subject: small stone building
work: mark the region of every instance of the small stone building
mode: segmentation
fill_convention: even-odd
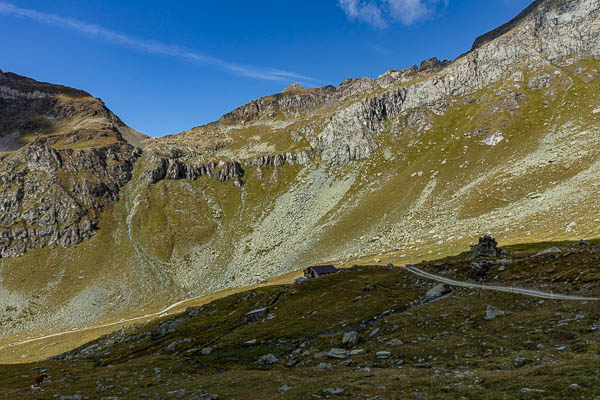
[[[305,278],[310,279],[317,278],[321,276],[339,272],[339,270],[332,265],[324,265],[320,266],[313,266],[309,267],[304,270],[304,274]]]
[[[249,312],[245,315],[245,319],[247,323],[250,323],[255,322],[267,316],[268,310],[269,309],[265,307],[265,308],[256,309]]]
[[[499,255],[500,251],[497,247],[497,241],[489,235],[484,236],[479,238],[479,241],[477,245],[472,245],[470,254],[468,258],[470,260],[480,257],[495,257]]]

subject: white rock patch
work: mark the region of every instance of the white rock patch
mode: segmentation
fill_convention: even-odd
[[[497,131],[492,134],[486,137],[482,142],[484,144],[491,146],[495,146],[504,140],[504,136],[502,132],[501,131]]]

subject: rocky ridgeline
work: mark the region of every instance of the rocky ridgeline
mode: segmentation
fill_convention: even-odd
[[[398,117],[409,119],[413,113],[424,110],[431,114],[442,115],[455,97],[469,95],[513,74],[520,68],[532,70],[554,63],[565,65],[581,58],[595,58],[600,56],[600,23],[597,18],[600,13],[600,3],[596,0],[563,3],[554,1],[538,2],[524,14],[519,17],[519,26],[512,35],[505,35],[478,45],[476,49],[451,63],[428,60],[419,69],[415,67],[402,71],[389,71],[377,80],[377,85],[384,88],[403,87],[378,94],[342,109],[332,116],[321,133],[312,142],[313,147],[321,151],[323,161],[329,164],[338,164],[369,157],[377,146],[377,136],[381,133],[385,121]],[[423,80],[409,84],[420,73],[428,75]]]
[[[404,71],[391,70],[376,80],[368,78],[350,78],[341,83],[337,88],[331,85],[306,90],[297,84],[291,85],[281,93],[257,99],[222,116],[219,121],[224,122],[232,121],[245,123],[263,119],[273,119],[283,116],[294,118],[302,115],[307,112],[316,110],[326,105],[335,105],[345,100],[355,98],[380,87],[388,88],[411,79],[415,79],[421,75],[441,70],[449,61],[439,61],[436,57],[423,61],[419,67],[415,66]]]
[[[0,73],[0,137],[18,130],[23,133],[47,130],[52,123],[74,117],[94,119],[97,121],[104,120],[106,126],[119,120],[111,113],[100,100],[94,98],[86,92],[58,85],[53,85],[37,81],[11,73]]]
[[[77,98],[91,97],[90,94],[84,91],[60,85],[52,84],[38,81],[12,73],[5,73],[0,70],[0,98],[14,98],[21,97],[33,99],[51,97],[57,95],[65,95]]]
[[[225,115],[218,122],[222,124],[237,122],[243,124],[284,119],[292,122],[309,118],[317,118],[319,122],[305,135],[311,146],[326,165],[337,165],[370,157],[380,144],[380,137],[390,122],[397,135],[403,133],[399,127],[413,124],[426,125],[425,121],[446,113],[449,106],[458,98],[473,94],[501,80],[530,71],[534,72],[554,65],[568,65],[580,58],[600,58],[600,2],[596,0],[569,2],[554,0],[540,0],[533,4],[511,22],[477,39],[471,51],[452,62],[441,61],[436,58],[423,61],[420,66],[402,70],[390,70],[375,80],[367,78],[347,80],[338,87],[328,86],[306,90],[295,84],[281,93],[256,100]]]
[[[26,144],[27,140],[22,140],[23,134],[38,137],[54,134],[58,131],[65,133],[79,131],[80,135],[86,129],[96,132],[118,130],[123,139],[136,146],[140,146],[146,136],[128,127],[106,107],[102,100],[94,98],[86,92],[60,85],[56,85],[37,81],[11,73],[4,73],[0,70],[0,152],[14,151]],[[79,135],[71,135],[71,140],[77,140]]]
[[[180,153],[168,156],[163,156],[156,154],[152,154],[147,162],[148,167],[143,174],[145,180],[150,183],[154,184],[163,180],[195,180],[204,176],[216,179],[222,182],[231,181],[238,186],[243,184],[244,168],[253,166],[258,167],[292,165],[298,165],[305,166],[309,165],[312,154],[310,150],[293,153],[289,152],[284,154],[268,155],[264,155],[254,159],[245,161],[213,161],[199,164]]]
[[[232,121],[239,122],[248,122],[255,121],[259,119],[273,119],[277,118],[282,114],[292,117],[297,116],[309,110],[315,109],[320,107],[334,97],[336,90],[335,86],[327,86],[318,88],[306,90],[300,89],[287,90],[282,93],[264,97],[253,101],[222,116],[219,121],[224,122]]]
[[[59,246],[66,247],[82,242],[92,236],[101,211],[118,200],[120,188],[131,179],[134,163],[140,154],[139,150],[123,142],[117,142],[103,147],[95,147],[75,150],[71,149],[55,149],[51,147],[54,137],[38,139],[21,150],[3,157],[0,166],[0,223],[2,227],[0,234],[0,257],[12,257],[19,256],[34,248]]]
[[[419,67],[415,65],[409,68],[401,70],[391,69],[379,76],[376,82],[378,86],[387,89],[402,84],[407,83],[423,75],[438,72],[451,62],[446,60],[441,61],[436,57],[422,61]]]

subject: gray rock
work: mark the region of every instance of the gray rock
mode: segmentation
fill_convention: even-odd
[[[493,320],[497,317],[505,314],[504,313],[504,312],[499,310],[496,308],[492,306],[487,306],[486,310],[486,314],[484,318],[484,319],[488,321]]]
[[[258,360],[259,365],[271,365],[276,363],[279,361],[277,357],[273,354],[266,354],[268,355],[264,355]]]
[[[440,283],[438,284],[437,284],[427,291],[425,297],[429,300],[437,298],[442,296],[450,292],[450,288],[445,285],[445,284]]]
[[[342,339],[342,344],[343,344],[345,348],[350,349],[354,347],[359,344],[360,340],[360,336],[357,332],[353,331],[349,331],[351,332],[345,332]]]
[[[386,343],[390,346],[399,346],[404,345],[404,342],[401,340],[397,339],[393,339]]]
[[[131,179],[134,165],[141,152],[133,147],[123,143],[116,143],[103,147],[78,150],[52,148],[54,138],[39,138],[26,147],[5,157],[0,165],[0,223],[3,228],[0,234],[0,258],[19,257],[31,250],[43,247],[58,247],[68,248],[91,238],[95,233],[101,212],[119,200],[120,189]],[[78,133],[64,134],[65,140],[77,138]],[[114,168],[106,168],[110,164]]]
[[[534,77],[529,81],[528,86],[529,89],[534,90],[544,89],[550,87],[552,83],[552,77],[548,74],[545,74]]]
[[[343,395],[345,391],[341,388],[329,388],[322,391],[327,395]]]
[[[539,256],[554,253],[558,253],[562,251],[560,248],[556,247],[552,247],[547,249],[546,249],[539,252],[535,254],[535,256]]]
[[[390,351],[378,351],[376,354],[376,358],[381,359],[386,359],[392,356]]]
[[[210,355],[212,353],[213,349],[212,347],[206,347],[201,350],[201,354],[204,355]]]
[[[319,363],[315,369],[317,371],[332,371],[333,369],[333,368],[332,364],[328,363]]]
[[[182,397],[186,396],[187,392],[185,389],[178,389],[180,390],[171,391],[167,392],[167,394],[172,395],[179,398]]]
[[[343,349],[336,348],[332,348],[327,354],[329,358],[342,359],[343,359],[347,358],[349,353],[347,350]]]
[[[545,391],[540,389],[530,388],[521,388],[520,391],[522,393],[544,393]]]
[[[177,342],[172,342],[172,343],[167,346],[166,345],[165,352],[170,353],[174,352],[176,348],[177,344]]]
[[[286,384],[284,384],[284,385],[278,388],[278,392],[281,393],[285,393],[292,389],[293,388]]]
[[[524,366],[527,362],[528,360],[524,358],[519,358],[521,357],[514,359],[514,366],[518,368]]]
[[[204,394],[190,398],[190,400],[219,400],[219,395],[217,394]]]

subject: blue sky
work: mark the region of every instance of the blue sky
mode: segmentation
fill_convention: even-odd
[[[221,115],[258,97],[279,92],[292,83],[299,82],[305,86],[337,85],[349,77],[375,77],[391,68],[405,68],[431,57],[452,59],[469,50],[475,37],[509,20],[530,4],[531,0],[299,0],[218,1],[88,0],[84,2],[77,0],[0,0],[0,69],[42,80],[83,89],[100,98],[130,126],[154,136],[172,134],[216,120]]]

